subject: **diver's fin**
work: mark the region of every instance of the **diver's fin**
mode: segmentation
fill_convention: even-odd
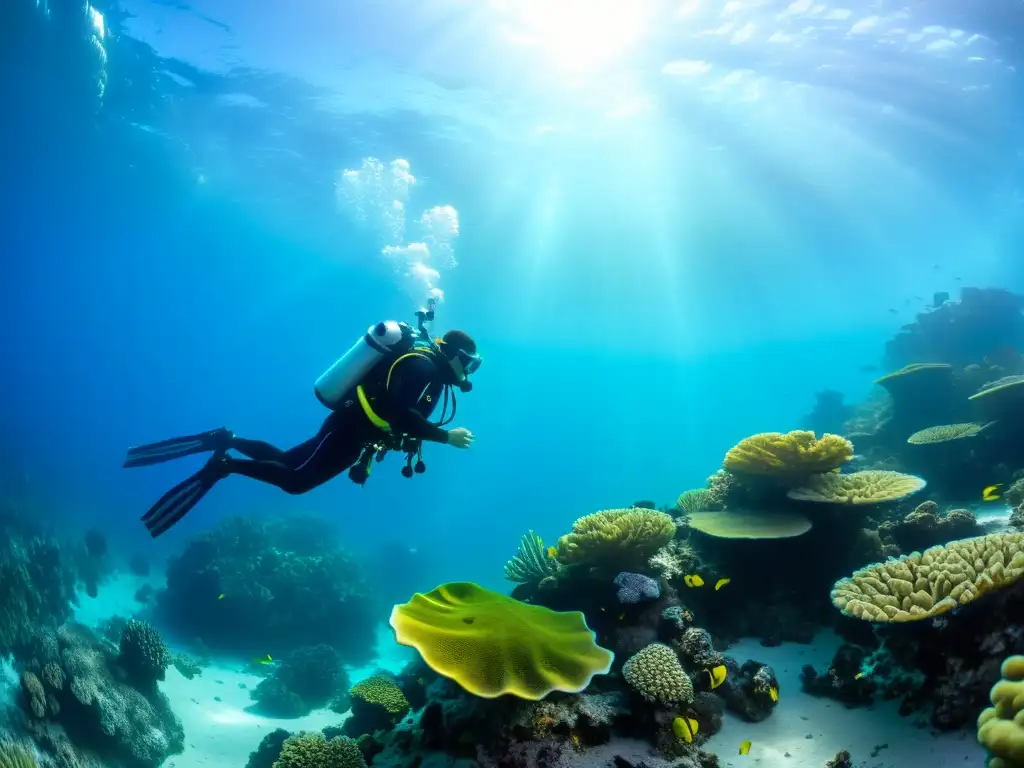
[[[218,450],[201,470],[177,485],[162,496],[141,519],[152,537],[156,538],[168,530],[190,512],[224,474],[222,464],[226,454],[226,450]]]
[[[189,436],[174,438],[155,443],[129,448],[123,467],[128,468],[151,465],[190,455],[229,447],[233,434],[225,426],[210,431]]]

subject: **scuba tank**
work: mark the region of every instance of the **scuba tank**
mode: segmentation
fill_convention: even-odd
[[[326,407],[334,410],[343,404],[352,391],[378,362],[386,358],[411,350],[420,334],[406,323],[387,321],[371,326],[363,336],[358,339],[352,347],[316,380],[314,390],[317,398]]]

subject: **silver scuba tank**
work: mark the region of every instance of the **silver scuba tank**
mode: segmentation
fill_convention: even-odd
[[[371,326],[363,336],[359,338],[351,348],[317,379],[314,386],[315,394],[322,404],[333,410],[342,405],[348,395],[381,360],[413,346],[415,339],[413,329],[406,324],[393,321],[387,321]]]

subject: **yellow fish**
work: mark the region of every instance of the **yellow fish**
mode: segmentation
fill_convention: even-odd
[[[725,665],[718,665],[710,669],[706,670],[710,679],[710,685],[713,690],[718,687],[726,680],[727,670]]]
[[[549,558],[555,558],[557,554],[557,549],[553,546],[549,546],[547,549],[547,554]]]
[[[714,589],[716,591],[720,590],[723,587],[727,585],[731,582],[731,578],[720,578],[716,583]]]
[[[858,672],[854,677],[854,681],[859,680],[863,678],[864,677],[864,673],[862,672]]]
[[[225,596],[226,595],[222,593],[220,594],[219,594],[217,599],[219,600],[223,600]]]
[[[769,693],[770,697],[773,702],[778,702],[779,698],[778,689],[774,686],[769,688]]]
[[[752,744],[749,740],[745,740],[740,744],[738,752],[739,755],[748,755]]]
[[[270,654],[267,654],[262,657],[253,660],[255,663],[263,665],[268,665],[273,663],[273,659]]]
[[[672,723],[672,729],[673,733],[679,741],[687,743],[692,743],[698,732],[699,727],[698,722],[694,719],[690,718],[676,717]]]
[[[999,499],[1001,495],[996,491],[1002,487],[1003,483],[997,483],[984,488],[982,494],[982,499],[985,501],[993,501]]]
[[[704,584],[704,580],[700,575],[694,574],[685,575],[683,580],[685,585],[689,587],[702,587]]]

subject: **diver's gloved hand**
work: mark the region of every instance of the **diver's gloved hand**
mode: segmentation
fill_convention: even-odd
[[[475,438],[471,431],[465,428],[458,427],[448,431],[448,444],[461,449],[468,449],[472,444]]]

